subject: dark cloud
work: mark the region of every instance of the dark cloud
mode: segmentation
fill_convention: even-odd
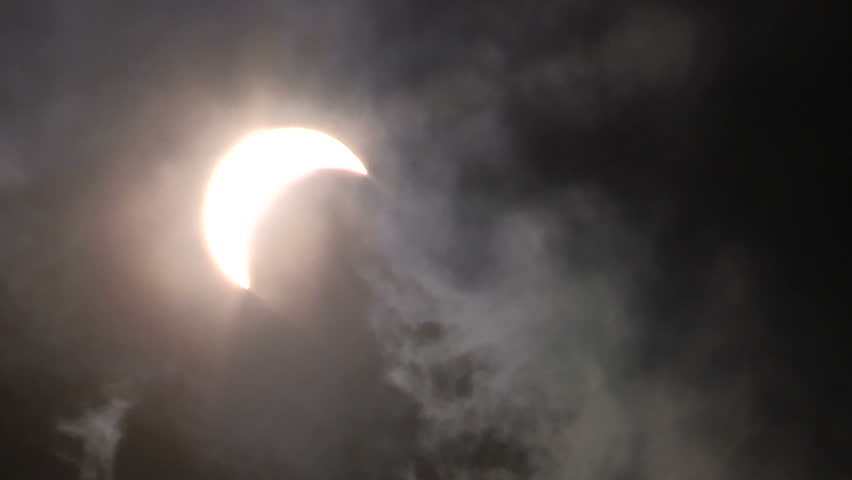
[[[834,229],[843,217],[841,193],[819,161],[838,157],[836,128],[821,123],[817,105],[838,103],[829,87],[837,59],[821,61],[837,42],[831,22],[809,22],[809,10],[788,4],[739,7],[682,2],[475,2],[155,2],[137,6],[92,1],[41,8],[20,4],[2,7],[0,114],[0,385],[11,393],[3,399],[4,423],[4,446],[23,476],[53,478],[75,474],[78,466],[56,456],[76,435],[84,467],[115,463],[115,478],[265,478],[276,474],[300,478],[799,478],[842,461],[844,391],[835,373],[844,362],[843,341],[827,332],[844,304],[829,286],[845,283],[817,268],[845,241]],[[235,296],[208,262],[198,231],[198,208],[211,161],[246,130],[281,123],[324,129],[349,145],[366,161],[373,177],[368,183],[327,176],[312,177],[287,194],[259,228],[256,271],[262,302]]]

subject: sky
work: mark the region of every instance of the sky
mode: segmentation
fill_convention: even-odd
[[[11,478],[148,479],[496,479],[500,480],[767,479],[842,478],[852,473],[847,448],[850,355],[843,327],[849,317],[847,213],[846,85],[841,16],[822,3],[657,1],[422,2],[400,1],[107,2],[5,2],[0,9],[0,331],[0,455]],[[368,166],[369,180],[328,172],[314,174],[283,192],[254,233],[252,293],[232,288],[207,257],[200,232],[200,198],[215,162],[241,135],[272,126],[300,126],[328,132],[351,148]]]

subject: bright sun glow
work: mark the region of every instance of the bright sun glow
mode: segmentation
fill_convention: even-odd
[[[340,169],[363,175],[368,173],[359,158],[339,141],[320,132],[299,128],[282,128],[260,132],[248,136],[227,152],[215,169],[206,190],[203,207],[202,220],[205,240],[213,260],[229,280],[243,289],[250,289],[250,245],[254,226],[282,189],[291,183],[318,169]]]

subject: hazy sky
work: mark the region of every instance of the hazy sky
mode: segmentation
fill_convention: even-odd
[[[48,6],[15,1],[0,7],[0,390],[0,437],[11,478],[188,478],[587,479],[758,479],[839,478],[851,472],[846,450],[849,353],[839,327],[847,317],[844,177],[832,166],[850,153],[830,113],[843,113],[839,15],[787,1],[740,5],[712,2],[346,2],[257,1],[249,2],[54,2]],[[255,261],[259,298],[231,290],[208,260],[199,235],[200,195],[216,157],[248,130],[297,124],[326,131],[350,146],[366,163],[373,178],[367,182],[329,174],[314,175],[284,194],[258,228]]]

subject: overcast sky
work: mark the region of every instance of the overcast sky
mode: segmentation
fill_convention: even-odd
[[[841,114],[849,96],[841,93],[840,15],[787,1],[740,5],[705,2],[353,2],[259,0],[251,2],[53,2],[50,6],[16,2],[0,7],[0,390],[2,454],[19,478],[97,478],[678,479],[759,479],[838,478],[851,472],[844,441],[849,427],[846,341],[838,331],[849,312],[842,289],[848,284],[844,177],[832,165],[848,160]],[[209,262],[199,234],[200,195],[216,158],[245,132],[283,124],[317,128],[339,138],[361,157],[373,176],[368,182],[332,174],[313,175],[284,194],[258,228],[254,268],[257,297],[232,290]]]

